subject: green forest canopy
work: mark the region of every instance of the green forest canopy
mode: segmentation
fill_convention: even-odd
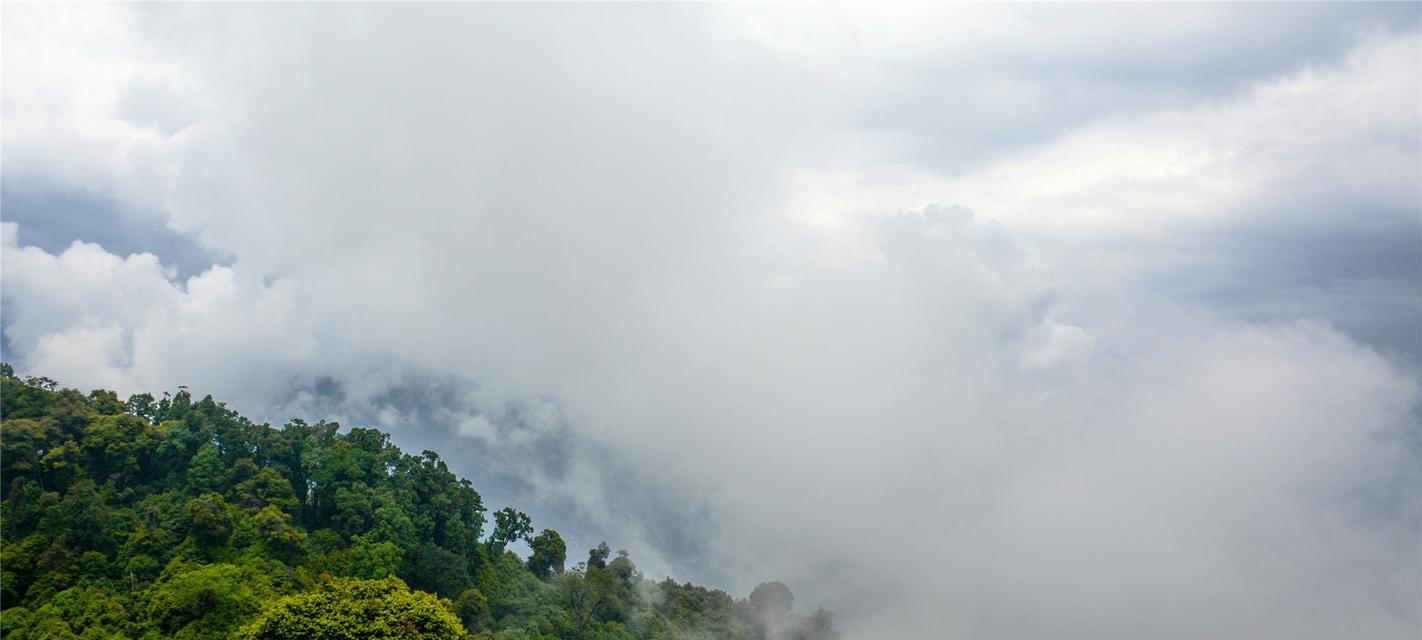
[[[187,391],[120,398],[111,391],[78,392],[41,377],[17,378],[9,365],[0,363],[0,477],[7,492],[0,515],[0,638],[7,640],[83,638],[232,638],[255,639],[399,638],[596,639],[707,638],[763,640],[826,640],[838,637],[825,610],[801,617],[792,612],[790,590],[778,582],[761,585],[747,599],[736,600],[719,590],[644,578],[627,554],[601,544],[569,569],[565,542],[552,528],[536,532],[528,516],[510,507],[488,515],[479,493],[432,452],[404,454],[379,430],[293,420],[280,428],[251,422],[209,396],[195,402]],[[533,550],[526,561],[505,547],[520,539]]]

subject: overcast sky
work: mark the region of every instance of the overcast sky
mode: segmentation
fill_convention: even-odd
[[[3,10],[2,293],[3,356],[20,371],[127,394],[189,386],[262,421],[328,418],[390,430],[404,449],[436,449],[496,507],[512,503],[570,538],[571,557],[602,539],[629,550],[649,577],[703,581],[743,597],[758,581],[785,580],[802,608],[831,607],[848,638],[1418,638],[1422,614],[1422,4],[897,6],[781,5],[5,5]]]

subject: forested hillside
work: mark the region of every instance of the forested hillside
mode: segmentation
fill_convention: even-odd
[[[791,612],[792,595],[782,583],[761,584],[746,600],[694,585],[645,579],[625,552],[614,552],[605,544],[572,558],[556,530],[536,530],[526,515],[508,507],[490,515],[473,485],[455,476],[435,452],[403,453],[381,431],[296,420],[278,428],[251,422],[208,396],[194,402],[187,390],[119,399],[112,391],[79,392],[42,377],[17,378],[9,365],[0,365],[0,473],[6,493],[0,517],[0,634],[5,640],[81,638],[455,638],[541,639],[706,638],[822,640],[837,637],[824,611],[803,617]],[[521,539],[533,550],[525,560],[505,547]]]

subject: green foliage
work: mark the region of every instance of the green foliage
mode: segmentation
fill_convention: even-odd
[[[426,544],[419,551],[410,574],[411,581],[417,588],[449,597],[457,595],[469,586],[469,579],[466,569],[466,558],[433,544]]]
[[[496,525],[490,541],[500,550],[507,544],[514,541],[528,538],[533,529],[531,520],[527,515],[517,511],[511,507],[506,507],[494,514]]]
[[[94,481],[85,478],[71,484],[66,492],[52,525],[45,527],[52,531],[61,532],[70,548],[78,550],[108,549],[112,544],[112,514]]]
[[[545,578],[552,574],[563,573],[566,556],[566,546],[559,533],[551,529],[546,529],[529,541],[532,552],[528,560],[528,568],[532,573],[540,578]]]
[[[192,457],[187,470],[187,487],[192,494],[200,494],[221,491],[225,482],[224,465],[217,447],[210,442],[201,446],[196,454]]]
[[[102,389],[85,395],[42,377],[21,378],[0,362],[0,526],[0,640],[71,638],[445,638],[649,640],[655,638],[828,640],[836,637],[827,611],[804,617],[792,613],[788,587],[764,585],[748,600],[735,600],[721,591],[644,579],[624,550],[614,558],[606,542],[589,551],[588,561],[566,571],[567,547],[561,535],[550,528],[533,535],[532,519],[510,506],[493,514],[493,529],[483,542],[485,511],[480,494],[431,451],[405,455],[381,431],[294,420],[279,428],[253,423],[208,396],[195,401],[186,389],[156,397],[141,393],[124,401]],[[506,548],[515,541],[526,541],[532,551],[526,561]]]
[[[398,578],[390,577],[379,580],[339,580],[322,585],[317,591],[292,595],[276,600],[251,624],[243,628],[236,637],[241,640],[342,640],[353,639],[424,640],[459,640],[466,636],[463,626],[451,610],[450,603],[429,594],[411,590]]]
[[[16,640],[53,637],[77,637],[96,638],[121,637],[129,625],[124,599],[99,587],[85,586],[71,588],[57,593],[32,611],[17,607],[5,610],[3,628],[4,638]]]
[[[267,505],[251,518],[258,529],[261,545],[266,552],[275,558],[294,565],[305,553],[306,534],[297,529],[292,523],[293,517],[273,505]]]
[[[270,506],[289,513],[298,511],[300,506],[289,480],[273,467],[258,467],[249,459],[243,458],[227,474],[233,486],[230,497],[234,504],[244,508],[259,508]]]
[[[202,549],[214,552],[227,543],[232,534],[233,526],[233,515],[229,506],[220,494],[210,493],[188,501],[187,509],[190,535]]]
[[[476,633],[486,630],[491,622],[490,609],[487,599],[476,589],[468,589],[460,594],[454,601],[453,610],[469,633]]]
[[[382,578],[396,574],[402,562],[402,552],[399,546],[389,541],[377,541],[371,537],[357,535],[353,537],[353,543],[345,552],[345,562],[343,575],[364,578]]]
[[[230,564],[215,564],[200,566],[178,564],[170,568],[170,575],[145,593],[147,620],[167,638],[198,638],[223,637],[262,610],[264,602],[274,594],[267,578],[251,567],[241,567]]]
[[[607,559],[612,552],[604,540],[596,547],[590,550],[587,565],[591,568],[605,568],[607,563]]]

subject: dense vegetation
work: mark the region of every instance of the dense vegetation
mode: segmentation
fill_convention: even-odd
[[[208,397],[195,401],[186,390],[156,398],[145,393],[121,401],[113,392],[61,389],[49,378],[17,378],[8,365],[0,365],[0,471],[6,491],[0,522],[0,634],[6,640],[82,638],[455,638],[542,639],[721,638],[818,640],[836,637],[823,610],[804,618],[790,613],[791,593],[780,582],[760,586],[744,601],[695,585],[645,580],[628,555],[601,544],[570,569],[563,539],[550,528],[536,533],[528,517],[509,507],[487,516],[479,493],[432,452],[404,454],[380,431],[296,420],[279,428],[254,423]],[[533,550],[526,560],[505,548],[520,539]]]

